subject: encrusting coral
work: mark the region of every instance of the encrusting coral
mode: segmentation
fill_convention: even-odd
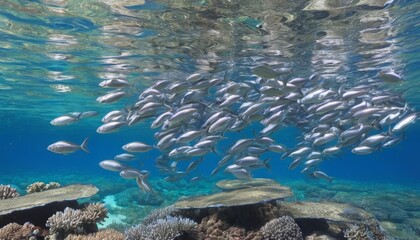
[[[80,210],[76,210],[71,208],[67,208],[62,212],[58,212],[52,216],[47,220],[46,226],[50,228],[49,230],[51,235],[58,236],[62,238],[70,234],[86,234],[96,232],[97,228],[96,223],[103,221],[106,217],[108,212],[104,205],[99,203],[90,204],[84,209]]]
[[[126,240],[150,240],[154,239],[165,240],[172,240],[180,236],[184,233],[187,233],[195,230],[197,223],[190,219],[177,217],[168,216],[163,219],[159,219],[147,225],[140,224],[136,226],[129,229],[125,232]]]
[[[344,237],[349,240],[363,240],[368,239],[387,240],[391,238],[382,230],[382,229],[379,223],[379,222],[374,219],[368,219],[370,220],[366,220],[354,225],[349,229],[347,229],[344,233]]]
[[[16,189],[12,187],[9,185],[0,185],[0,200],[11,198],[18,197],[19,195],[19,194]]]
[[[107,230],[102,230],[96,233],[94,233],[86,235],[77,235],[71,234],[66,237],[65,240],[124,240],[124,235],[121,233],[115,230],[111,229],[105,229]]]
[[[27,186],[26,190],[28,194],[37,192],[41,192],[46,190],[58,188],[61,186],[59,183],[55,182],[51,182],[47,184],[46,184],[43,182],[35,182]]]
[[[301,240],[303,239],[301,230],[292,217],[288,216],[282,216],[284,217],[277,218],[270,221],[265,224],[260,230],[264,237],[264,239],[273,240]]]

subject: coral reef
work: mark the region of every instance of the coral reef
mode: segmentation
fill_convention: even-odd
[[[124,240],[124,234],[112,229],[105,229],[107,230],[102,230],[98,232],[86,235],[77,235],[71,234],[66,237],[65,240]]]
[[[12,187],[9,185],[0,185],[0,200],[12,198],[20,196],[16,189]]]
[[[299,227],[291,216],[283,216],[282,217],[274,219],[268,222],[262,227],[260,231],[261,231],[265,239],[274,240],[302,240],[302,233]]]
[[[233,240],[239,239],[250,240],[262,240],[263,236],[257,232],[252,231],[243,227],[243,224],[234,224],[229,220],[227,215],[234,213],[228,210],[230,209],[226,208],[219,212],[219,211],[209,216],[203,218],[198,226],[198,232],[201,234],[199,239],[203,239],[216,240],[220,239]],[[253,222],[254,219],[245,219],[241,219],[245,221]],[[239,218],[240,216],[233,214],[232,217]]]
[[[379,222],[373,219],[368,219],[370,220],[366,220],[354,225],[349,229],[345,230],[344,235],[345,238],[349,240],[364,240],[368,239],[377,240],[387,240],[392,239],[384,232],[379,224]]]
[[[30,223],[26,223],[22,225],[15,223],[11,223],[7,225],[0,229],[0,239],[3,240],[11,240],[32,239],[37,239],[38,236],[41,236],[42,232],[43,231],[39,228],[35,227],[34,225]]]
[[[164,199],[159,194],[140,191],[138,193],[138,197],[137,201],[139,205],[143,205],[160,206],[164,201]]]
[[[354,207],[346,207],[348,208],[344,208],[341,213],[338,214],[340,215],[347,218],[357,220],[359,221],[364,219],[364,218],[360,212]]]
[[[150,240],[154,239],[165,240],[172,240],[184,234],[188,235],[196,229],[197,223],[190,219],[186,218],[182,218],[176,217],[168,216],[163,219],[159,219],[147,225],[141,224],[138,225],[129,229],[125,232],[126,240]]]
[[[148,225],[154,222],[159,219],[163,219],[169,216],[175,216],[178,212],[178,210],[172,205],[171,205],[164,208],[156,209],[149,213],[149,215],[145,217],[142,221],[143,226],[144,225]]]
[[[80,208],[76,200],[93,196],[98,192],[97,188],[91,185],[84,185],[76,184],[37,193],[29,194],[12,199],[0,201],[0,226],[3,226],[9,223],[14,222],[21,224],[29,222],[37,226],[43,226],[49,217],[58,211],[62,211],[67,207],[76,208]]]
[[[46,184],[43,182],[35,182],[27,186],[26,190],[28,194],[38,192],[40,192],[52,189],[59,188],[61,185],[59,183],[55,182],[51,182],[47,184]]]
[[[196,208],[219,207],[224,207],[255,204],[261,202],[273,202],[293,196],[293,194],[289,187],[282,186],[278,184],[272,184],[270,185],[262,185],[257,187],[245,188],[237,189],[229,191],[225,191],[208,195],[187,199],[179,201],[174,205],[179,208]]]
[[[103,221],[106,217],[108,212],[103,204],[89,204],[85,209],[81,210],[76,210],[71,208],[67,208],[62,212],[58,212],[52,216],[47,220],[46,226],[49,227],[50,234],[63,238],[70,234],[86,234],[96,232],[97,228],[96,223]]]
[[[107,216],[108,212],[104,205],[105,204],[97,203],[92,203],[88,205],[87,204],[86,208],[82,210],[86,222],[91,224],[103,221]]]

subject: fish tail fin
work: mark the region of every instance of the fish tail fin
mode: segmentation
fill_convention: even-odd
[[[218,165],[211,173],[210,175],[213,176],[217,173],[219,172],[220,168]]]
[[[210,150],[212,151],[210,152],[212,152],[219,156],[222,154],[219,152],[218,151],[216,148],[216,145],[213,145]]]
[[[88,141],[89,141],[89,137],[87,137],[82,143],[80,146],[82,150],[86,152],[86,153],[90,153],[87,147]]]
[[[288,157],[288,156],[294,151],[291,150],[287,151],[282,155],[280,159],[282,160]]]
[[[271,158],[264,160],[263,163],[266,168],[271,170],[270,159]]]
[[[152,188],[148,185],[149,184],[145,182],[147,181],[145,181],[148,175],[143,176],[145,177],[138,177],[136,178],[136,182],[139,187],[142,191],[154,194],[155,193]]]
[[[374,120],[371,124],[373,128],[375,128],[377,130],[381,130],[382,131],[383,130],[381,125],[380,124],[377,120]]]

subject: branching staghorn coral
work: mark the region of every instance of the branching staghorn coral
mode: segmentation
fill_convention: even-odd
[[[11,198],[18,197],[19,195],[19,194],[16,189],[12,187],[9,185],[0,185],[0,200]]]
[[[164,208],[159,208],[154,210],[150,212],[148,216],[147,216],[142,220],[142,224],[144,225],[148,225],[157,220],[160,219],[166,218],[168,216],[173,216],[177,214],[177,209],[172,205],[171,205]]]
[[[107,216],[108,212],[109,211],[105,208],[104,204],[98,203],[91,203],[93,204],[89,204],[85,209],[84,207],[83,211],[82,211],[84,215],[85,221],[92,224],[95,223],[103,221]]]
[[[35,182],[27,186],[26,190],[28,194],[37,192],[41,192],[46,190],[58,188],[61,186],[59,183],[55,182],[51,182],[47,184],[46,184],[43,182]]]
[[[176,217],[168,216],[163,219],[159,219],[147,225],[140,224],[127,230],[125,233],[126,240],[153,240],[157,239],[162,240],[172,240],[186,232],[194,231],[197,226],[197,223],[190,219],[186,218],[182,218]]]
[[[288,216],[282,216],[284,217],[277,218],[270,221],[265,224],[260,230],[264,237],[264,239],[269,240],[301,240],[303,239],[301,230],[292,217]]]
[[[92,228],[96,230],[96,223],[103,221],[106,217],[108,212],[103,204],[96,203],[94,204],[89,204],[85,209],[81,210],[75,210],[70,208],[66,208],[63,212],[58,212],[52,216],[47,220],[46,226],[51,228],[49,230],[51,235],[52,234],[63,238],[70,234],[86,234],[92,232]]]

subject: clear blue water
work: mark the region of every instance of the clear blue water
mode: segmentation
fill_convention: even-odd
[[[151,120],[108,134],[99,134],[95,131],[101,124],[100,119],[108,112],[134,103],[140,93],[159,79],[179,79],[197,71],[215,74],[228,73],[229,77],[239,82],[252,79],[250,67],[268,63],[277,67],[290,69],[285,78],[300,77],[308,78],[312,73],[324,74],[326,81],[338,81],[345,78],[351,83],[362,82],[376,76],[381,69],[393,69],[403,77],[403,83],[384,84],[384,88],[402,92],[403,99],[417,112],[420,107],[420,65],[419,61],[420,53],[420,5],[418,1],[395,1],[383,8],[386,1],[295,1],[291,3],[287,1],[145,1],[139,0],[113,1],[41,0],[37,1],[5,0],[0,2],[0,178],[0,184],[10,184],[2,181],[2,175],[16,175],[16,181],[27,172],[36,180],[36,175],[79,174],[103,175],[113,179],[119,179],[118,174],[108,172],[98,166],[99,162],[122,152],[121,146],[133,140],[155,145],[153,135],[156,131],[150,128]],[[322,170],[339,180],[400,184],[418,188],[420,181],[420,125],[418,121],[406,130],[404,141],[397,146],[367,155],[354,155],[348,149],[341,154],[322,163]],[[280,154],[268,153],[265,157],[271,159],[271,170],[263,169],[253,172],[254,177],[286,178],[296,180],[310,180],[298,169],[291,171],[287,169],[291,160],[280,160]],[[113,104],[99,104],[95,99],[108,91],[99,87],[97,83],[113,77],[123,78],[132,83],[128,96]],[[47,145],[60,140],[68,140],[79,144],[87,137],[91,137],[88,146],[90,154],[80,151],[67,155],[60,155],[47,151]],[[160,155],[158,150],[138,154],[138,160],[130,164],[134,167],[151,171],[151,179],[161,179],[166,176],[157,170],[154,159]],[[72,125],[60,127],[51,125],[50,121],[56,117],[75,111],[98,111],[100,116],[82,120]],[[210,153],[197,170],[189,174],[187,179],[197,176],[207,179],[226,149],[225,145],[216,147],[220,155]],[[297,144],[296,131],[289,126],[271,135],[275,140],[291,148]],[[238,135],[225,134],[230,145],[240,137],[253,137],[253,130],[245,130]],[[325,35],[329,36],[326,42],[321,41]],[[233,178],[222,174],[217,177]]]

